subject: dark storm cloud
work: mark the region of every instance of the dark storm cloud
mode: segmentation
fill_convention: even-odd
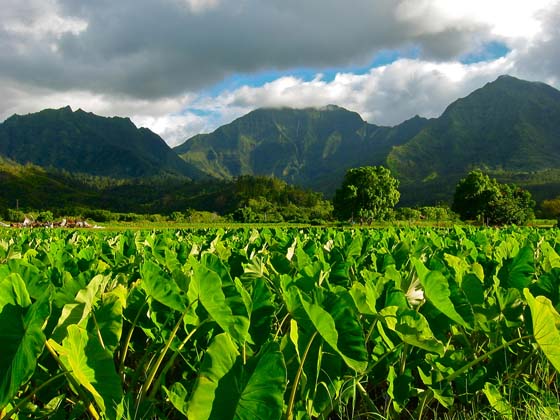
[[[83,31],[46,32],[36,37],[32,31],[11,31],[4,28],[0,34],[0,64],[2,76],[22,82],[58,90],[80,89],[100,93],[118,94],[143,98],[153,98],[177,95],[187,90],[195,90],[216,82],[234,73],[247,73],[268,69],[283,70],[297,67],[324,68],[367,64],[375,51],[417,42],[425,53],[443,59],[463,54],[473,28],[466,30],[443,28],[439,32],[420,33],[426,22],[402,21],[397,17],[394,0],[357,0],[345,3],[335,0],[270,0],[210,1],[205,8],[205,0],[126,0],[112,1],[60,0],[56,5],[58,17],[88,23]],[[33,15],[33,10],[25,10],[20,12]]]

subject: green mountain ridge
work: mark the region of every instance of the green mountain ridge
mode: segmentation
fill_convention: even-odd
[[[356,113],[334,105],[323,108],[294,109],[290,108],[258,109],[208,134],[197,135],[173,150],[186,161],[210,176],[221,178],[236,177],[242,175],[264,175],[277,177],[289,182],[329,194],[333,193],[333,187],[339,185],[346,170],[351,167],[382,164],[391,148],[401,144],[416,134],[427,124],[428,120],[417,116],[395,127],[385,127],[368,124]]]
[[[367,123],[356,113],[334,106],[317,109],[258,109],[208,134],[197,135],[174,149],[186,161],[210,176],[224,178],[246,175],[267,175],[276,177],[332,196],[347,169],[364,165],[384,165],[390,168],[401,182],[401,204],[412,205],[450,201],[456,183],[472,169],[482,169],[505,181],[513,180],[537,193],[539,199],[559,195],[560,143],[560,91],[541,82],[529,82],[509,76],[500,76],[497,80],[450,104],[440,117],[428,120],[417,116],[394,127],[382,127]],[[549,179],[544,184],[541,178]]]
[[[560,168],[560,91],[543,83],[525,81],[509,76],[501,76],[495,81],[452,103],[439,118],[435,119],[424,129],[409,141],[392,149],[386,160],[387,165],[400,180],[404,195],[412,203],[424,196],[437,197],[443,201],[449,198],[457,181],[472,169],[480,168],[503,179],[515,178],[519,184],[530,188],[539,182],[535,173],[550,173]],[[555,186],[550,192],[560,194]]]
[[[0,125],[0,155],[22,164],[31,163],[41,166],[94,175],[121,178],[141,177],[168,174],[182,175],[192,177],[201,177],[199,171],[191,167],[178,157],[160,137],[146,128],[138,128],[127,118],[114,117],[110,118],[101,117],[81,110],[74,111],[69,107],[58,109],[47,109],[33,114],[12,116]]]
[[[222,183],[244,175],[273,177],[332,197],[349,168],[367,165],[386,165],[400,181],[401,205],[430,205],[451,200],[456,183],[472,169],[481,169],[503,182],[513,182],[530,190],[538,201],[560,195],[560,91],[543,83],[525,81],[509,76],[502,76],[449,105],[439,118],[427,119],[416,116],[394,127],[377,126],[364,121],[359,114],[334,105],[321,108],[267,108],[257,109],[207,134],[198,134],[173,150],[157,135],[145,128],[138,128],[127,118],[106,118],[68,107],[56,110],[49,109],[23,116],[14,115],[0,125],[0,155],[6,168],[1,178],[17,186],[27,178],[37,180],[43,186],[38,198],[30,200],[40,204],[50,189],[63,191],[65,203],[74,194],[90,204],[92,195],[100,206],[104,205],[98,189],[90,191],[78,184],[67,184],[59,172],[88,175],[118,179],[138,179],[140,184],[116,185],[115,202],[110,205],[116,209],[122,196],[140,204],[131,194],[143,195],[146,188],[155,188],[149,198],[151,203],[157,203],[155,195],[178,196],[188,204],[188,195],[199,188],[187,183],[187,178],[206,183]],[[183,177],[186,181],[173,181],[173,189],[151,182],[151,178]],[[26,170],[10,168],[9,160],[24,166],[28,162],[34,165]],[[4,194],[8,205],[18,193],[16,187],[12,194]],[[35,191],[28,184],[23,191]]]

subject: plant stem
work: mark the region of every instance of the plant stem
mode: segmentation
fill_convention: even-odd
[[[165,365],[157,379],[150,393],[149,398],[154,398],[157,391],[161,385],[162,380],[171,367],[183,348],[190,339],[201,326],[205,324],[209,320],[205,320],[194,328],[181,343],[177,349]]]
[[[315,331],[308,343],[301,360],[300,365],[296,374],[292,388],[287,409],[287,420],[292,420],[293,416],[293,408],[295,400],[295,396],[301,375],[303,371],[304,364],[314,339],[319,332]]]
[[[52,382],[61,377],[67,375],[67,371],[64,371],[50,378],[46,381],[40,385],[25,397],[18,402],[4,417],[0,416],[0,418],[4,418],[8,420],[16,413],[18,409],[22,406],[38,392]]]
[[[288,313],[287,313],[282,320],[275,334],[273,341],[276,341],[280,332],[281,332],[284,322],[289,318],[290,314]]]
[[[145,399],[147,392],[151,385],[159,368],[177,333],[180,327],[183,322],[183,318],[190,309],[190,305],[181,316],[179,320],[176,324],[169,337],[164,347],[156,361],[154,365],[151,369],[141,389],[138,401],[138,405]]]
[[[122,349],[120,357],[119,368],[119,373],[121,376],[121,378],[124,385],[124,365],[126,360],[128,349],[134,330],[135,329],[143,309],[147,304],[147,300],[141,307],[136,315],[124,341],[122,345]]]
[[[453,373],[447,377],[440,380],[435,383],[450,382],[454,380],[479,363],[483,361],[489,357],[493,354],[502,350],[518,342],[526,339],[533,338],[533,335],[528,335],[520,337],[511,340],[487,352],[470,362]],[[420,412],[415,418],[421,418],[424,408],[430,403],[433,398],[433,391],[429,388],[426,392],[421,405]]]
[[[534,337],[531,335],[526,335],[509,341],[496,348],[491,350],[475,359],[464,366],[450,375],[446,378],[442,379],[437,382],[450,382],[452,381],[482,361],[483,361],[493,354],[506,348],[520,341]]]

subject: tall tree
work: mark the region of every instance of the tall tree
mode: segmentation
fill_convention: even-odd
[[[471,172],[457,184],[452,209],[459,214],[462,220],[480,219],[485,223],[498,225],[511,224],[523,224],[533,217],[533,209],[535,204],[529,192],[514,185],[501,183],[478,170]]]
[[[398,189],[399,182],[391,174],[390,170],[382,166],[367,166],[348,170],[345,175],[341,188],[337,190],[333,201],[335,214],[339,219],[347,220],[356,218],[363,222],[370,222],[374,220],[384,220],[389,216],[400,197]]]

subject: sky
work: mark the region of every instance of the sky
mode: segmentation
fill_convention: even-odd
[[[560,86],[560,0],[133,0],[1,0],[0,31],[0,122],[16,113],[25,114],[68,105],[101,115],[130,117],[136,125],[147,127],[162,136],[170,146],[178,145],[197,133],[212,131],[258,107],[321,107],[332,103],[357,112],[368,122],[380,125],[395,125],[413,116],[438,117],[450,103],[504,74]]]

